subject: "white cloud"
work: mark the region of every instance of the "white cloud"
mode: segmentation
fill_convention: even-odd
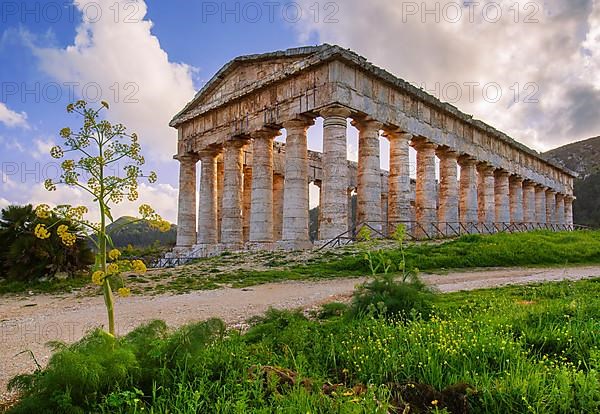
[[[27,113],[23,112],[18,113],[8,108],[6,104],[0,102],[0,122],[8,127],[20,127],[26,129],[31,128],[27,122]]]
[[[137,132],[148,159],[167,161],[176,151],[177,132],[168,126],[170,120],[194,95],[192,76],[193,68],[184,64],[170,62],[167,53],[161,48],[158,38],[151,33],[153,23],[145,19],[147,7],[144,1],[137,1],[132,9],[130,0],[83,0],[75,3],[79,11],[84,11],[89,20],[93,18],[97,7],[102,7],[102,16],[97,22],[83,21],[77,28],[74,43],[66,48],[42,48],[29,43],[36,56],[40,59],[41,68],[59,82],[76,82],[81,86],[75,88],[83,99],[90,101],[95,98],[98,84],[103,99],[111,104],[109,119],[125,124],[131,131]],[[120,9],[119,19],[115,19],[115,9]]]
[[[55,144],[53,138],[36,138],[34,141],[34,148],[31,153],[34,158],[37,159],[48,157],[51,149]]]
[[[301,24],[295,24],[301,39],[309,39],[314,32],[320,41],[348,47],[398,76],[418,86],[425,84],[426,89],[443,100],[453,101],[451,82],[460,85],[461,99],[451,103],[531,146],[542,150],[573,141],[600,134],[600,118],[596,115],[600,103],[600,0],[548,0],[544,2],[515,3],[511,0],[496,1],[504,10],[501,19],[495,23],[492,8],[484,9],[489,2],[474,3],[474,20],[470,20],[468,7],[462,7],[462,17],[455,23],[448,4],[464,4],[453,0],[418,2],[407,2],[347,0],[339,4],[339,9],[333,17],[338,22],[330,22],[307,15]],[[500,84],[502,96],[498,102],[483,98],[483,85]],[[434,15],[421,15],[423,9],[434,10],[436,4],[439,8],[439,23]],[[469,99],[467,82],[478,82],[473,99]],[[539,103],[525,103],[525,98],[536,89]],[[417,7],[416,15],[408,14],[409,5]],[[302,6],[310,7],[312,0],[301,0]],[[538,21],[526,24],[527,17]],[[493,90],[490,86],[488,98],[492,98]],[[519,7],[519,15],[515,16],[515,7]]]
[[[11,202],[4,198],[0,197],[0,209],[3,209],[8,206],[12,204]]]

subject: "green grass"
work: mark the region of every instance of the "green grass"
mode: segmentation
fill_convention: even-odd
[[[90,278],[86,276],[78,277],[62,279],[54,279],[42,281],[29,282],[21,281],[16,281],[0,278],[0,295],[5,294],[17,294],[31,292],[35,294],[68,293],[86,286],[90,285]]]
[[[126,337],[116,340],[98,332],[92,334],[80,343],[62,350],[51,360],[48,370],[33,377],[22,378],[22,383],[32,379],[38,383],[13,412],[200,413],[374,413],[403,412],[404,403],[411,403],[413,413],[421,403],[423,412],[463,412],[465,402],[473,413],[591,413],[600,411],[600,279],[574,282],[562,282],[436,295],[431,317],[396,320],[365,315],[352,318],[342,305],[329,305],[322,314],[325,319],[308,319],[298,312],[269,311],[245,335],[233,330],[226,331],[217,320],[194,324],[170,333],[160,321],[138,329]]]
[[[263,252],[252,255],[224,254],[216,258],[198,259],[194,264],[155,273],[139,280],[131,279],[128,283],[134,294],[186,293],[197,290],[209,290],[225,286],[244,287],[265,283],[292,280],[309,280],[365,276],[370,274],[368,263],[364,256],[365,243],[359,243],[348,248],[315,253],[309,260],[301,261],[295,260],[296,253],[274,252]],[[543,267],[573,265],[600,264],[600,231],[555,232],[539,231],[527,233],[484,235],[467,235],[451,241],[430,243],[409,243],[405,250],[407,267],[429,272],[481,267],[539,266]],[[57,283],[49,282],[27,284],[13,283],[0,279],[0,293],[39,292],[59,292],[70,291],[86,284],[83,279],[70,280]],[[395,263],[401,262],[400,252],[392,242],[382,244],[383,254]],[[262,268],[258,270],[243,269],[247,261],[262,261]],[[228,265],[238,265],[232,270],[226,270]],[[148,280],[154,282],[150,287]]]

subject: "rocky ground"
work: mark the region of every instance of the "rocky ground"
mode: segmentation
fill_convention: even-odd
[[[168,294],[148,296],[141,295],[119,300],[116,306],[118,334],[124,334],[141,323],[155,319],[165,320],[169,326],[176,327],[189,322],[214,317],[221,318],[232,326],[243,327],[248,318],[261,314],[270,307],[285,309],[301,308],[306,309],[315,308],[326,302],[348,300],[355,286],[365,280],[360,278],[313,281],[272,283],[237,289],[231,288],[194,292],[178,295]],[[36,365],[32,357],[42,366],[46,364],[52,352],[45,344],[50,341],[74,342],[81,338],[88,329],[105,325],[106,317],[102,296],[66,294],[3,297],[0,306],[0,393],[10,397],[5,391],[8,380],[14,375],[34,370]],[[509,284],[584,278],[600,276],[600,266],[589,267],[492,269],[452,272],[442,275],[423,274],[423,279],[443,292],[478,289]]]

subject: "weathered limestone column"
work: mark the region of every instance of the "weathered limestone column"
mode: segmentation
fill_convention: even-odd
[[[556,191],[549,189],[546,192],[546,220],[547,224],[556,224]]]
[[[502,170],[496,170],[495,175],[495,207],[496,211],[495,216],[495,220],[500,229],[503,230],[505,225],[510,222],[509,192],[509,172]]]
[[[274,174],[273,177],[273,237],[274,241],[280,241],[282,237],[283,216],[284,200],[284,176],[279,174]]]
[[[348,213],[348,230],[351,231],[353,230],[355,224],[353,218],[353,196],[352,194],[354,190],[354,188],[350,187],[348,187],[347,191]]]
[[[460,184],[460,221],[467,230],[469,232],[476,230],[476,224],[478,221],[478,208],[477,183],[476,160],[473,158],[467,155],[458,157],[458,162],[461,167]]]
[[[538,225],[546,225],[546,192],[547,188],[544,186],[539,184],[535,186],[536,196],[536,221]]]
[[[416,221],[419,225],[416,232],[416,238],[423,238],[434,237],[437,235],[432,224],[437,221],[437,208],[435,196],[436,192],[435,163],[435,145],[429,142],[425,139],[419,137],[412,140],[411,144],[417,152],[416,200],[415,198]]]
[[[283,123],[287,133],[286,139],[283,214],[282,246],[292,250],[310,248],[309,229],[309,193],[308,168],[307,129],[314,121],[306,119],[296,119]]]
[[[176,247],[192,247],[196,242],[196,170],[197,156],[194,154],[187,154],[183,155],[178,155],[177,158],[180,163],[179,188],[178,211],[178,216],[177,225],[178,223]]]
[[[440,229],[444,230],[447,236],[452,235],[459,231],[459,208],[457,168],[457,164],[458,154],[447,147],[441,147],[436,150],[436,154],[440,160],[440,186],[439,199],[438,220]]]
[[[569,226],[570,229],[573,229],[573,210],[572,206],[574,199],[574,197],[570,196],[566,196],[564,200],[565,206],[565,225]]]
[[[390,161],[388,183],[388,234],[393,234],[399,224],[403,222],[407,225],[407,232],[412,231],[408,222],[412,220],[412,208],[410,199],[411,188],[409,166],[409,145],[412,135],[396,131],[385,131],[385,135],[388,139],[390,144]]]
[[[382,123],[369,119],[367,120],[356,121],[352,124],[359,130],[357,201],[357,223],[365,223],[369,225],[380,232],[383,230],[383,224],[381,218],[381,187],[380,164],[380,145],[379,132],[382,127]]]
[[[224,167],[223,154],[221,153],[217,160],[217,230],[218,240],[221,244],[222,206],[223,193],[224,181]]]
[[[243,220],[243,236],[244,242],[249,241],[250,229],[251,196],[252,194],[252,167],[246,164],[243,168],[243,214],[242,212]]]
[[[532,229],[533,225],[536,221],[536,198],[535,183],[531,181],[527,180],[523,182],[523,220],[526,224],[528,229]]]
[[[556,224],[557,224],[562,227],[565,225],[565,206],[564,197],[566,197],[562,194],[558,193],[556,195]]]
[[[224,144],[224,176],[222,204],[221,242],[225,248],[232,249],[241,249],[243,245],[243,228],[242,209],[243,187],[243,148],[245,141],[235,138],[228,141]]]
[[[510,213],[511,223],[515,224],[519,224],[523,222],[523,178],[514,175],[510,177]]]
[[[347,199],[348,174],[347,161],[347,140],[346,136],[347,120],[351,113],[347,108],[337,106],[333,106],[320,111],[324,119],[323,136],[323,177],[321,189],[322,193],[321,216],[319,239],[324,240],[330,240],[347,231],[348,210]]]
[[[250,236],[249,240],[252,245],[259,248],[268,247],[273,241],[273,218],[274,214],[273,203],[273,140],[279,131],[267,129],[255,132],[251,134],[253,141],[253,165],[251,207],[250,220]]]
[[[483,232],[493,232],[492,226],[495,220],[495,186],[494,169],[491,165],[484,163],[480,163],[477,165],[478,177],[478,221],[486,225],[481,227]]]
[[[214,245],[218,244],[217,223],[217,152],[213,150],[207,150],[199,153],[201,164],[201,172],[198,215],[198,228],[197,243],[201,245]]]

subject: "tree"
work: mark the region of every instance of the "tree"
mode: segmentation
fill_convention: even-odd
[[[157,182],[156,173],[152,172],[145,176],[140,167],[145,163],[136,133],[128,134],[123,124],[111,124],[108,120],[100,119],[100,112],[110,106],[104,101],[98,109],[88,108],[87,103],[81,100],[67,106],[67,112],[81,116],[83,121],[78,133],[67,127],[61,130],[60,135],[63,139],[63,144],[52,148],[50,153],[53,158],[63,159],[61,165],[62,173],[58,181],[45,180],[45,188],[54,192],[59,184],[80,189],[87,193],[98,208],[98,222],[91,222],[83,218],[89,212],[85,206],[74,207],[69,205],[59,206],[50,211],[48,205],[41,205],[36,208],[37,217],[44,218],[54,215],[60,219],[68,219],[79,223],[87,229],[89,238],[96,245],[97,253],[92,272],[92,282],[102,287],[108,318],[109,333],[115,335],[113,286],[124,283],[123,272],[130,271],[141,273],[146,271],[146,265],[140,260],[120,260],[120,251],[115,249],[107,229],[108,221],[112,222],[111,206],[123,202],[125,198],[132,202],[138,199],[138,179],[145,178],[151,183]],[[73,243],[74,235],[58,221],[50,225],[38,224],[34,230],[37,237],[43,239],[50,237],[52,228],[56,228],[56,233],[66,247]],[[170,230],[170,224],[162,219],[149,205],[144,204],[139,207],[140,220],[148,220],[151,225],[163,231]],[[124,297],[130,294],[129,288],[119,287],[118,294]],[[123,164],[122,172],[124,176],[118,176],[119,164]]]
[[[45,277],[53,277],[60,272],[67,273],[70,277],[90,266],[94,261],[93,255],[85,238],[81,233],[81,228],[74,223],[53,217],[44,220],[37,217],[31,205],[24,206],[10,206],[2,210],[2,217],[0,221],[0,257],[3,273],[7,278],[17,280],[33,280]],[[71,233],[75,235],[75,242],[70,246],[65,248],[58,236],[50,237],[48,242],[43,242],[38,238],[34,236],[34,228],[42,222],[47,225],[53,222],[57,222],[61,225],[66,225]]]

